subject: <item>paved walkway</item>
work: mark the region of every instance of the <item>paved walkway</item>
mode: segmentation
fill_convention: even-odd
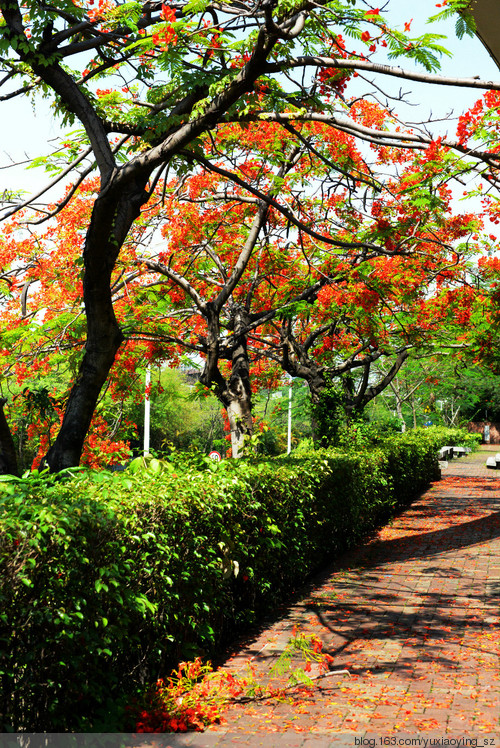
[[[441,745],[478,745],[500,745],[500,473],[484,468],[488,450],[495,452],[499,448],[487,447],[479,452],[450,462],[439,482],[363,546],[346,555],[314,581],[297,603],[286,609],[283,619],[273,624],[229,660],[225,667],[238,671],[251,657],[262,677],[286,645],[294,625],[323,639],[325,651],[334,656],[334,669],[349,669],[351,676],[330,676],[308,695],[298,694],[285,703],[272,701],[231,707],[225,714],[226,723],[206,732],[162,737],[164,746],[226,747],[235,745],[266,746],[334,746],[425,745],[424,739],[441,739]]]

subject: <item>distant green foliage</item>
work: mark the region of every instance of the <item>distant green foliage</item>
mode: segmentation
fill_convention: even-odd
[[[481,442],[481,435],[476,433],[469,433],[466,429],[460,428],[456,428],[436,427],[435,426],[424,430],[426,440],[434,444],[435,449],[439,450],[440,447],[448,445],[453,446],[461,446],[476,450]],[[413,434],[417,440],[422,432],[422,430],[419,429],[407,432],[406,436],[411,439]]]
[[[162,452],[173,446],[177,449],[198,449],[207,453],[216,446],[214,440],[224,439],[224,427],[220,404],[214,396],[206,390],[201,397],[194,397],[194,387],[189,385],[182,373],[178,369],[162,369],[153,379],[153,385],[151,393],[151,412],[150,445],[155,452]],[[139,439],[132,446],[141,448],[143,441],[144,402],[125,403],[125,416],[138,425]]]
[[[408,428],[414,424],[422,426],[431,422],[433,426],[464,427],[469,421],[500,421],[500,382],[498,374],[487,367],[472,360],[472,356],[463,351],[460,356],[450,355],[421,359],[409,360],[392,383],[392,388],[387,390],[369,404],[367,411],[371,421],[380,429],[384,422],[402,423],[395,414],[396,400],[400,400],[400,412]],[[492,346],[494,351],[499,347]]]
[[[173,461],[148,460],[123,473],[76,470],[54,478],[35,473],[21,480],[4,478],[0,483],[0,635],[3,731],[121,731],[128,728],[119,718],[124,701],[142,682],[152,682],[182,658],[214,653],[234,630],[255,621],[331,557],[355,543],[436,476],[436,447],[453,439],[443,431],[430,429],[393,437],[363,452],[315,451],[298,458],[239,460],[213,464],[206,456],[181,454]]]
[[[486,370],[478,371],[472,369],[462,377],[457,387],[457,397],[460,403],[462,420],[479,421],[483,420],[500,421],[500,384],[498,374],[494,374]]]
[[[271,389],[263,389],[257,392],[253,398],[253,412],[257,419],[258,424],[262,423],[267,428],[260,433],[258,449],[258,454],[273,456],[287,452],[288,440],[289,388],[289,381],[281,386],[281,390]],[[304,380],[294,379],[292,383],[291,416],[291,441],[292,449],[295,449],[300,441],[311,437],[311,407],[309,390]]]

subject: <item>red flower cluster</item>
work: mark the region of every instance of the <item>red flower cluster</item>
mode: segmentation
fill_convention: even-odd
[[[241,684],[229,673],[213,673],[211,663],[203,664],[199,656],[193,662],[182,662],[167,680],[159,679],[155,685],[147,691],[137,713],[137,705],[129,706],[129,712],[138,714],[134,719],[136,732],[148,733],[203,731],[207,726],[221,721],[220,708],[223,702],[240,694],[242,690]]]
[[[339,95],[343,94],[349,81],[351,76],[346,75],[345,72],[330,68],[320,68],[316,76],[317,80],[320,82],[319,91],[322,94],[326,94],[333,91]]]
[[[160,30],[153,32],[152,36],[152,40],[155,46],[160,46],[166,49],[170,46],[175,44],[177,40],[177,35],[171,25],[176,20],[175,15],[175,11],[167,5],[162,4],[162,19],[167,22]]]

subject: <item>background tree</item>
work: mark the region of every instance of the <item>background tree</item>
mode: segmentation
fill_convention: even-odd
[[[275,336],[270,353],[292,375],[304,378],[308,383],[318,422],[316,427],[325,436],[331,427],[319,422],[323,416],[336,422],[360,414],[369,402],[387,388],[398,374],[411,351],[440,349],[449,350],[453,347],[453,334],[458,335],[455,315],[460,316],[460,333],[470,318],[476,292],[468,281],[468,266],[478,248],[470,235],[480,226],[476,217],[446,215],[446,207],[441,205],[436,214],[437,223],[433,226],[431,214],[426,211],[423,223],[426,228],[421,234],[415,233],[414,252],[409,255],[373,259],[356,268],[339,283],[322,286],[314,303],[274,327]],[[418,208],[412,206],[412,217],[417,225]],[[333,438],[339,424],[331,425]],[[456,342],[456,348],[461,349],[465,344]]]
[[[428,423],[453,427],[465,426],[469,421],[500,420],[500,384],[497,376],[488,368],[472,361],[470,353],[464,350],[462,355],[440,353],[420,358],[410,359],[404,368],[393,381],[389,389],[381,397],[377,406],[370,410],[370,417],[377,421],[385,420],[389,413],[397,418],[400,428],[423,426]]]

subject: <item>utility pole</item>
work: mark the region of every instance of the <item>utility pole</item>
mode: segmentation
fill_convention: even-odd
[[[145,405],[144,410],[144,445],[143,449],[144,455],[149,454],[150,442],[150,393],[151,371],[150,365],[148,365],[146,370],[145,381],[145,397],[144,401]]]
[[[291,454],[291,434],[292,434],[291,430],[292,420],[292,387],[293,381],[290,376],[289,387],[288,410],[288,427],[287,450],[287,454]]]

